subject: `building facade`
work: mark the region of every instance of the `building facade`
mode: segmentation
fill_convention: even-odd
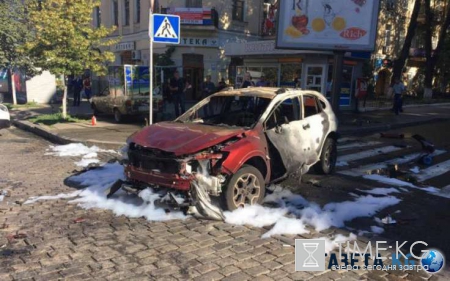
[[[216,83],[222,79],[228,80],[228,67],[231,59],[225,55],[224,49],[225,43],[257,40],[260,33],[263,7],[262,0],[214,0],[210,1],[194,0],[161,0],[155,1],[154,13],[171,14],[178,14],[181,18],[181,36],[179,45],[154,44],[156,79],[155,83],[158,85],[167,79],[162,73],[169,66],[163,65],[158,65],[158,54],[162,56],[171,46],[170,59],[174,64],[169,68],[178,70],[184,78],[190,80],[194,87],[194,95],[187,99],[198,99],[200,94],[199,88],[201,83],[206,75],[212,75],[212,81]],[[116,30],[110,37],[115,38],[120,38],[120,42],[110,48],[115,55],[114,65],[132,64],[137,65],[149,65],[149,37],[148,33],[149,13],[149,1],[133,0],[101,0],[101,6],[94,12],[93,25],[117,26]]]

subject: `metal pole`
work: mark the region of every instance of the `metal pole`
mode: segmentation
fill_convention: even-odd
[[[149,61],[149,74],[150,78],[149,93],[149,124],[150,126],[153,122],[153,33],[153,28],[152,9],[152,4],[149,10],[149,27],[150,43],[150,47],[149,56],[150,54]]]
[[[344,51],[335,51],[334,56],[333,78],[332,96],[331,98],[333,111],[337,114],[339,113],[340,105],[341,86],[342,82],[343,60],[344,55]]]

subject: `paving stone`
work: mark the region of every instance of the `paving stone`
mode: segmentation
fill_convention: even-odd
[[[225,276],[216,271],[212,271],[195,278],[194,277],[194,281],[211,281],[220,280]]]
[[[194,269],[198,271],[200,274],[204,274],[211,271],[218,269],[219,269],[219,266],[213,263],[207,263],[209,264],[204,264],[194,267]]]
[[[262,266],[256,266],[251,268],[245,269],[245,272],[250,275],[256,277],[261,275],[270,273],[270,270]]]
[[[241,271],[241,269],[237,268],[238,267],[232,265],[228,265],[220,269],[219,270],[220,273],[225,276],[229,276],[230,275]]]
[[[251,280],[252,278],[251,276],[243,272],[239,272],[228,276],[222,279],[222,281],[242,281]]]

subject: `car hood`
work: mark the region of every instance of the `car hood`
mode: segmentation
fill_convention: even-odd
[[[193,123],[162,122],[147,127],[137,133],[130,138],[130,141],[145,147],[159,149],[164,151],[174,153],[176,156],[195,153],[207,148],[215,145],[227,140],[244,132],[245,130],[241,128],[226,128]]]

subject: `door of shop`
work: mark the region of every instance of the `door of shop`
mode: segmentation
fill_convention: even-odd
[[[316,91],[325,94],[324,88],[325,68],[326,70],[325,65],[306,65],[305,68],[305,74],[306,76],[304,88],[307,89]]]
[[[183,54],[183,73],[184,79],[188,81],[192,84],[193,90],[191,96],[186,96],[186,100],[196,100],[201,98],[200,87],[203,80],[204,68],[203,59],[203,55],[193,54]]]

